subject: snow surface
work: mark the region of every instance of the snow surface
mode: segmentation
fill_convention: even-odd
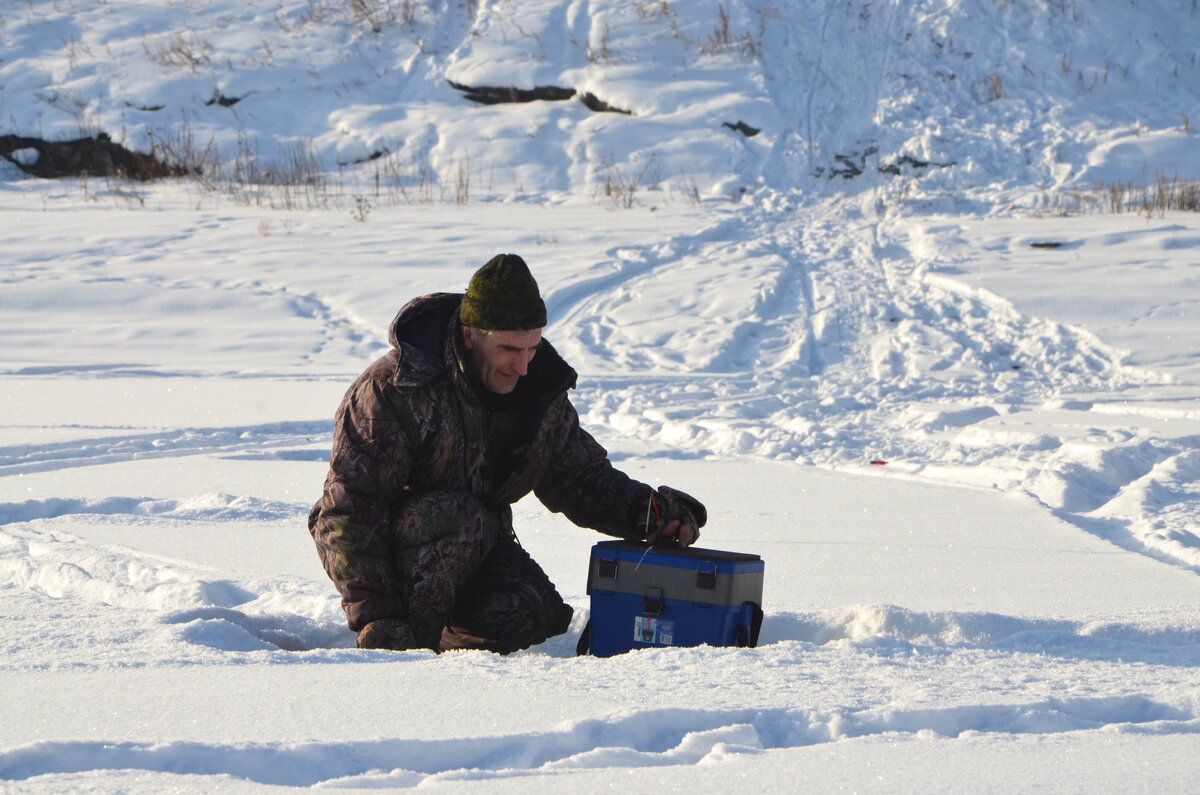
[[[0,17],[0,132],[59,139],[102,131],[136,149],[193,140],[215,185],[32,180],[0,162],[0,791],[254,791],[300,787],[516,791],[715,791],[750,786],[769,791],[1195,791],[1200,722],[1200,216],[1193,213],[1107,214],[1102,183],[1200,178],[1200,14],[1192,1],[729,2],[182,0],[175,3],[29,0]],[[573,399],[586,423],[630,475],[697,493],[711,510],[702,544],[764,556],[766,620],[758,649],[657,649],[601,660],[572,654],[588,610],[586,558],[597,537],[526,499],[515,507],[519,536],[577,611],[570,633],[517,655],[358,652],[304,526],[326,471],[334,407],[351,379],[384,348],[389,319],[412,294],[461,289],[478,264],[502,250],[530,261],[551,310],[547,335],[582,374]],[[633,114],[593,113],[578,101],[475,106],[448,84],[575,87]],[[325,174],[311,184],[228,189],[220,170],[254,161],[267,182],[303,149]],[[746,138],[724,122],[762,129]]]

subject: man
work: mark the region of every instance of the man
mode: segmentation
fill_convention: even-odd
[[[542,336],[547,311],[534,279],[522,258],[508,253],[493,258],[473,275],[465,295],[441,293],[417,297],[400,310],[389,331],[392,350],[370,366],[349,389],[337,412],[332,455],[323,495],[310,512],[309,527],[324,566],[339,591],[350,628],[358,633],[358,647],[400,650],[476,648],[508,654],[567,631],[572,613],[543,571],[519,545],[513,532],[511,504],[533,491],[543,504],[579,525],[618,537],[686,547],[696,541],[707,514],[695,498],[664,486],[656,490],[612,468],[605,450],[582,428],[566,392],[575,386],[576,374]]]

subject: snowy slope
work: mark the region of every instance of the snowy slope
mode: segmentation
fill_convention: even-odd
[[[1194,213],[1108,214],[1096,183],[1199,177],[1200,14],[1190,1],[708,2],[289,0],[283,2],[32,0],[0,18],[0,132],[57,139],[103,131],[134,148],[190,146],[217,185],[30,180],[0,160],[0,790],[10,791],[247,791],[299,787],[537,791],[827,790],[1192,791],[1200,742],[1200,256],[1200,217]],[[521,539],[577,611],[571,633],[515,655],[358,652],[303,525],[324,477],[335,405],[351,379],[385,347],[387,321],[415,293],[462,289],[475,267],[500,250],[528,259],[551,309],[547,335],[582,374],[573,399],[585,422],[632,476],[698,493],[711,510],[702,544],[764,556],[766,620],[759,649],[658,649],[605,660],[572,656],[588,608],[584,563],[595,537],[528,499],[514,507]],[[452,85],[575,88],[574,100],[500,105],[472,104]],[[221,185],[219,169],[285,172],[298,156],[324,174],[305,185]],[[632,114],[594,112],[578,99],[585,91]]]
[[[898,182],[879,167],[900,172],[906,194],[967,200],[983,190],[982,204],[998,204],[997,191],[1013,189],[1016,200],[1037,192],[1166,174],[1196,179],[1200,153],[1189,123],[1200,109],[1200,67],[1195,48],[1200,22],[1189,0],[1147,0],[1115,4],[1066,0],[784,3],[762,0],[663,2],[384,0],[292,0],[281,2],[104,3],[91,0],[33,0],[1,27],[0,104],[7,132],[52,139],[104,132],[136,149],[158,146],[232,163],[257,158],[259,172],[286,169],[300,153],[352,183],[379,181],[411,195],[456,196],[462,175],[469,175],[473,195],[512,199],[609,196],[614,185],[675,203],[699,197],[736,197],[761,186],[836,192]],[[473,105],[451,84],[523,88],[554,86],[578,92],[571,101]],[[578,99],[587,93],[632,115],[593,112]],[[740,123],[762,131],[750,138],[726,126]],[[862,169],[865,177],[850,186],[838,175]]]

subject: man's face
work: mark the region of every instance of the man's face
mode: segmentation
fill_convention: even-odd
[[[476,328],[463,327],[463,336],[468,358],[468,364],[481,384],[490,391],[499,394],[508,394],[515,388],[520,377],[526,375],[530,363],[536,353],[542,337],[542,329],[518,331],[493,331],[485,334]]]

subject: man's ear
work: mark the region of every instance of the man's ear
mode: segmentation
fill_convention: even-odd
[[[476,348],[475,329],[466,325],[462,327],[464,347],[469,351],[473,351]]]

